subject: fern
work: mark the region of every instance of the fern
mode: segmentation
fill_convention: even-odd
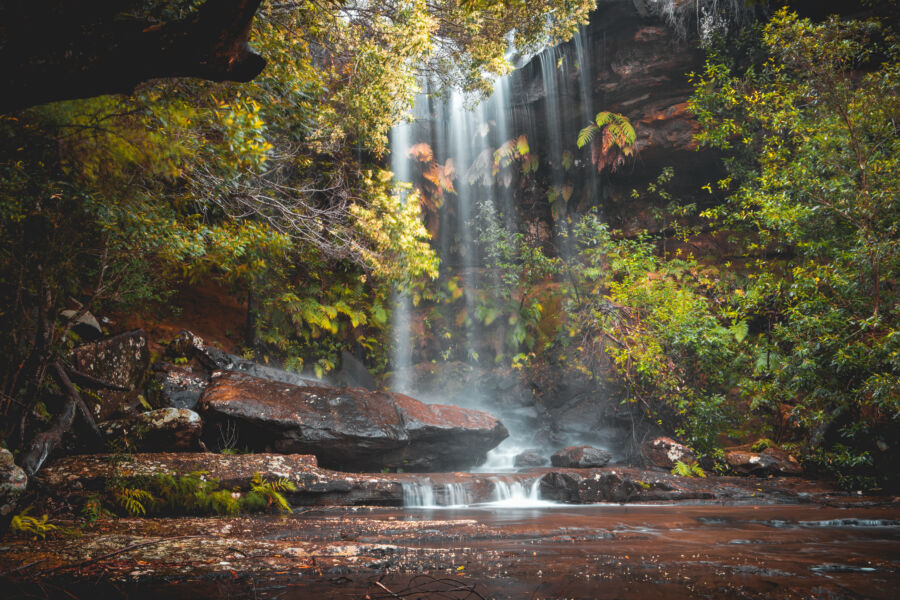
[[[12,517],[10,527],[13,532],[30,534],[44,539],[49,532],[57,529],[57,527],[48,521],[48,515],[44,514],[41,518],[37,518],[27,515],[31,508],[30,506],[20,513]]]
[[[617,167],[624,164],[625,157],[634,155],[634,145],[636,141],[636,132],[628,118],[620,114],[607,111],[602,111],[596,115],[595,122],[580,130],[577,140],[577,148],[582,148],[593,140],[598,133],[602,135],[598,150],[595,145],[592,149],[592,160],[600,171],[609,165],[614,172]]]
[[[692,461],[690,462],[677,461],[672,470],[672,474],[683,477],[696,477],[705,478],[706,476],[705,471],[700,467],[698,463]]]
[[[131,488],[127,487],[118,489],[116,493],[116,503],[128,513],[133,516],[145,516],[147,513],[147,506],[151,505],[155,500],[154,496],[146,490],[139,488]]]
[[[292,508],[283,495],[284,491],[296,491],[296,485],[286,478],[282,478],[272,481],[265,481],[259,473],[255,473],[251,481],[251,490],[250,494],[256,494],[261,497],[265,498],[268,506],[273,506],[286,513],[292,513]]]
[[[577,146],[579,149],[583,147],[590,142],[595,134],[600,131],[599,127],[592,123],[580,130],[578,135],[577,142]]]

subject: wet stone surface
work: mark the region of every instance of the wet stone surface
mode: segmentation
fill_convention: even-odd
[[[40,542],[10,536],[0,541],[0,572],[6,573],[0,589],[14,597],[39,593],[38,597],[111,598],[366,598],[561,598],[894,598],[900,582],[900,505],[888,504],[804,505],[747,505],[695,504],[562,506],[537,509],[481,508],[430,510],[375,508],[306,508],[289,517],[126,519],[99,522],[76,537],[59,537]]]

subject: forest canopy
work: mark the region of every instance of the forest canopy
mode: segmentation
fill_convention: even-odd
[[[415,201],[401,202],[390,173],[382,167],[390,126],[410,117],[411,105],[423,82],[462,87],[475,93],[487,91],[491,78],[511,69],[507,56],[513,46],[525,53],[567,38],[585,21],[594,2],[427,2],[402,0],[378,2],[265,2],[257,11],[249,37],[269,66],[250,84],[167,78],[142,83],[130,94],[58,102],[0,116],[0,282],[1,384],[6,415],[4,437],[26,438],[29,416],[47,382],[48,368],[76,337],[57,317],[64,308],[104,313],[149,309],[165,301],[183,282],[218,281],[246,299],[250,315],[246,341],[299,370],[310,356],[319,374],[332,368],[340,346],[363,343],[379,362],[387,358],[359,327],[384,328],[388,318],[385,300],[391,285],[436,276],[437,263]],[[190,20],[211,2],[144,2],[118,20],[164,23]],[[4,28],[4,43],[13,39],[12,29]]]

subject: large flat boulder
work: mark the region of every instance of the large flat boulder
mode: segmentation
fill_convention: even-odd
[[[208,431],[237,430],[236,447],[254,450],[287,453],[315,454],[324,467],[342,470],[376,471],[384,469],[411,471],[434,471],[463,469],[482,462],[487,452],[508,436],[506,428],[495,418],[484,412],[451,406],[425,404],[407,396],[355,388],[339,388],[320,386],[298,386],[260,379],[239,372],[219,372],[214,375],[199,404]],[[207,439],[207,445],[216,446],[217,439]]]
[[[85,493],[104,489],[112,478],[120,481],[135,478],[139,481],[155,474],[185,475],[194,472],[203,472],[206,478],[218,481],[223,489],[250,490],[252,478],[257,475],[268,481],[287,479],[296,485],[296,490],[283,492],[292,506],[313,505],[402,505],[402,484],[383,475],[356,475],[317,468],[316,457],[308,455],[256,454],[225,455],[210,453],[140,453],[123,457],[106,454],[69,456],[54,461],[39,473],[40,483],[53,494],[68,494],[75,490]]]

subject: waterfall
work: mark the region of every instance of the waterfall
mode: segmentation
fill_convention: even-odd
[[[529,483],[518,480],[509,481],[503,478],[491,478],[494,488],[494,492],[491,504],[509,507],[529,507],[549,505],[553,503],[540,499],[540,486],[542,477],[539,477]]]
[[[472,504],[472,498],[470,492],[463,483],[449,483],[437,485],[433,484],[429,477],[415,481],[402,483],[404,507],[427,508],[441,508],[466,506]]]
[[[588,167],[587,174],[574,170],[580,163],[576,140],[579,129],[591,122],[594,112],[589,28],[581,27],[571,43],[544,50],[512,74],[495,79],[491,96],[473,106],[462,91],[449,91],[445,96],[422,94],[415,103],[416,123],[399,125],[391,132],[391,166],[398,181],[412,181],[424,191],[423,205],[441,266],[441,281],[435,286],[442,299],[414,308],[409,296],[398,290],[393,295],[391,362],[392,388],[431,402],[456,404],[488,411],[503,420],[512,434],[480,470],[514,471],[513,460],[520,450],[547,446],[548,436],[534,436],[542,415],[539,408],[502,401],[488,371],[504,362],[491,360],[504,353],[504,359],[533,350],[521,343],[521,331],[514,331],[522,316],[514,313],[517,299],[498,268],[485,268],[494,263],[509,264],[506,256],[489,262],[491,249],[510,243],[514,233],[523,233],[538,244],[552,241],[558,254],[566,258],[571,252],[567,218],[584,197],[592,205],[597,198],[597,174]],[[474,376],[451,394],[414,380],[413,363],[423,360],[465,363]],[[507,232],[494,228],[487,237],[499,241],[494,245],[479,243],[479,228],[492,221]],[[419,345],[413,343],[413,332],[422,329],[427,337]],[[415,159],[409,152],[416,145]],[[548,216],[547,201],[553,202]]]
[[[403,505],[407,508],[457,508],[471,506],[499,506],[509,508],[525,508],[554,505],[553,502],[541,500],[540,492],[541,476],[527,482],[511,477],[493,477],[489,479],[492,489],[490,497],[475,498],[472,492],[463,481],[439,484],[433,483],[429,476],[418,480],[402,482],[403,496]]]
[[[434,490],[430,479],[425,479],[412,482],[402,482],[403,498],[403,503],[404,507],[435,507]]]
[[[401,289],[395,288],[392,295],[392,340],[391,361],[394,373],[392,387],[394,391],[405,392],[410,390],[410,381],[412,362],[412,302],[408,293]],[[410,183],[412,179],[412,172],[409,161],[408,152],[412,144],[412,123],[401,123],[392,129],[390,135],[391,159],[391,168],[397,183]],[[401,195],[401,201],[405,203],[407,191],[399,191]]]

